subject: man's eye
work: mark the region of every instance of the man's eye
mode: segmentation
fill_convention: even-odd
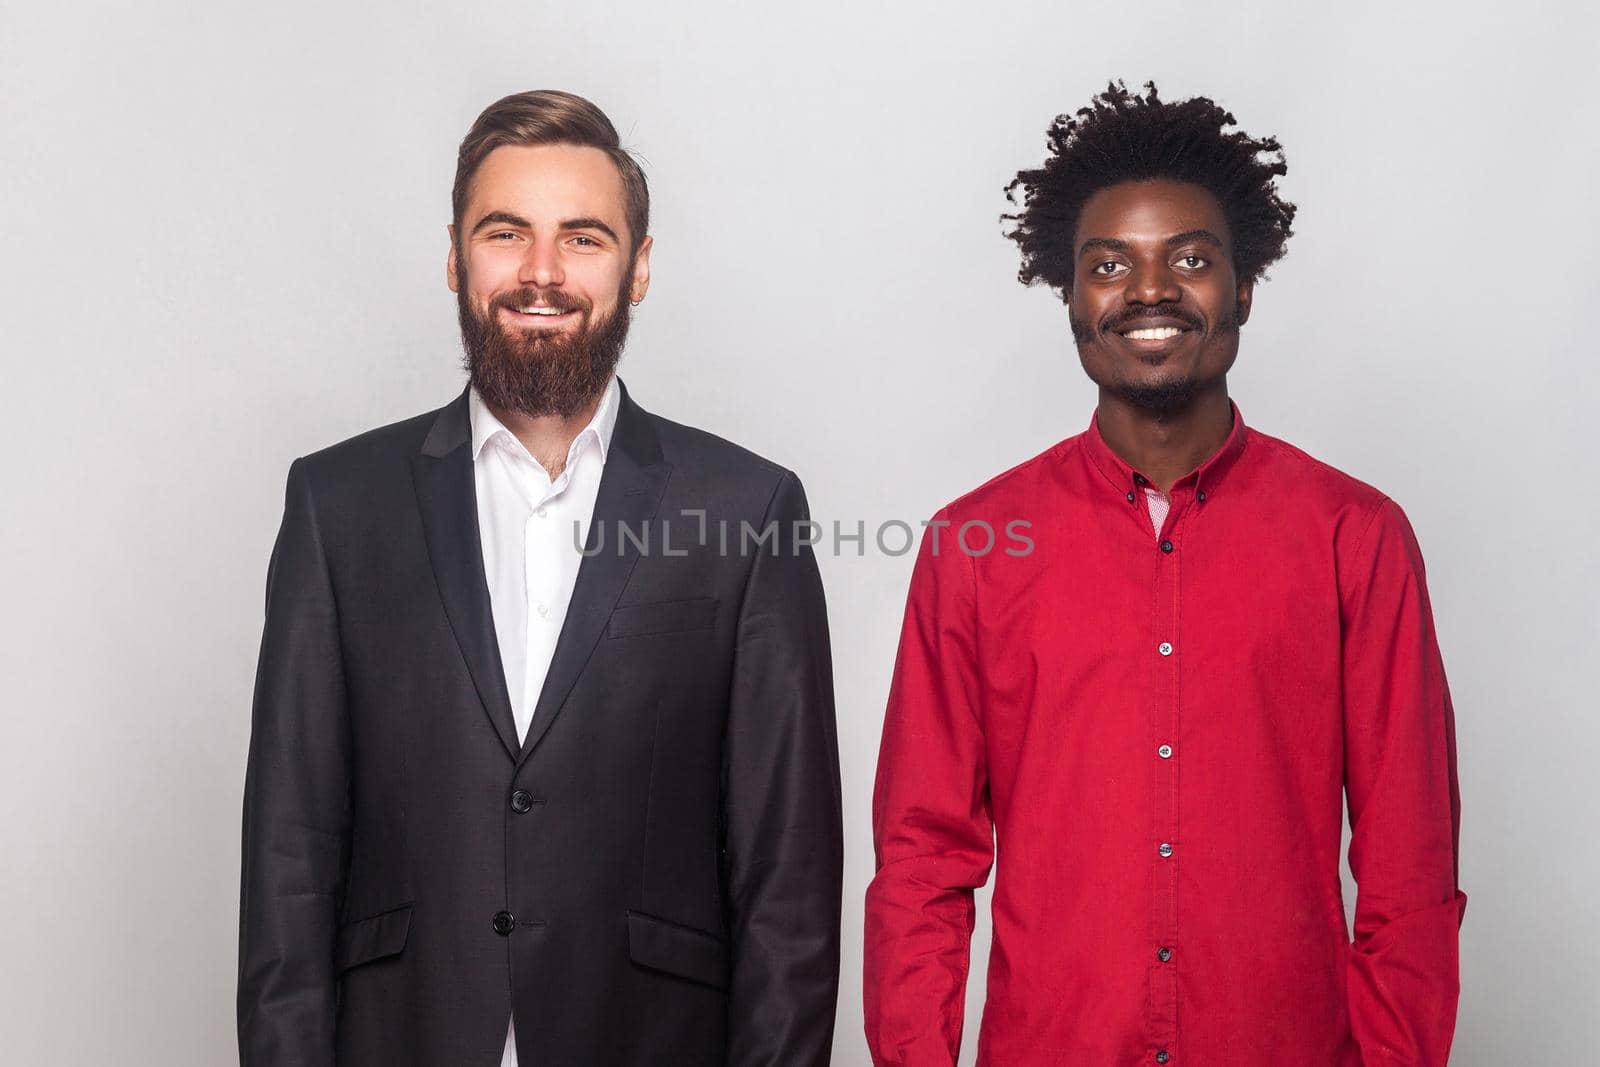
[[[1198,269],[1206,265],[1208,261],[1201,257],[1192,254],[1181,257],[1179,263],[1188,269]]]
[[[1114,261],[1105,261],[1092,267],[1092,272],[1108,276],[1120,269],[1121,265]]]
[[[574,242],[580,244],[580,246],[587,247],[593,246],[597,247],[598,243],[592,238],[585,235],[578,235],[573,238]]]
[[[508,231],[500,231],[490,235],[491,240],[502,237],[513,237],[516,235]]]

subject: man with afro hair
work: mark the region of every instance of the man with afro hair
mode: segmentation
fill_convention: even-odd
[[[1049,129],[1046,163],[1016,176],[1009,234],[1022,252],[1021,281],[1049,285],[1064,299],[1081,363],[1099,392],[1088,428],[945,506],[927,526],[911,585],[880,750],[873,812],[877,870],[866,899],[865,1024],[876,1065],[954,1065],[961,1042],[974,893],[995,869],[992,945],[977,1062],[998,1067],[1264,1067],[1288,1062],[1326,1067],[1443,1067],[1450,1051],[1458,995],[1459,815],[1453,716],[1416,538],[1403,511],[1383,493],[1244,423],[1226,383],[1262,272],[1283,255],[1296,210],[1275,187],[1287,167],[1276,139],[1248,137],[1224,108],[1204,97],[1171,102],[1115,84]],[[1356,893],[1353,934],[1347,927],[1340,877],[1341,828],[1347,802]],[[1025,530],[1028,548],[994,551],[994,529]]]

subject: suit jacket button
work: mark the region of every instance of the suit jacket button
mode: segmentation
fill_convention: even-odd
[[[507,911],[500,911],[493,916],[492,927],[496,933],[505,936],[513,932],[515,925],[514,915]]]
[[[530,793],[524,790],[518,789],[511,794],[510,802],[512,810],[519,814],[524,814],[530,811],[533,806],[533,799]]]

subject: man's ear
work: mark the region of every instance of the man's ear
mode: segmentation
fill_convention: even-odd
[[[1248,320],[1252,305],[1254,281],[1245,281],[1238,284],[1237,295],[1237,322],[1241,326]]]
[[[447,232],[450,239],[447,257],[447,285],[451,292],[459,292],[459,280],[457,274],[457,258],[455,236],[455,226],[447,223]]]
[[[630,302],[636,304],[643,300],[648,290],[650,278],[650,253],[653,246],[653,237],[647,234],[641,242],[638,250],[634,255],[632,278],[629,295]]]

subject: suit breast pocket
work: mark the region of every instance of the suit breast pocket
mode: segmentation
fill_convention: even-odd
[[[709,630],[714,627],[718,600],[714,597],[643,603],[620,606],[613,611],[607,626],[606,634],[608,638],[620,638],[699,630]]]

